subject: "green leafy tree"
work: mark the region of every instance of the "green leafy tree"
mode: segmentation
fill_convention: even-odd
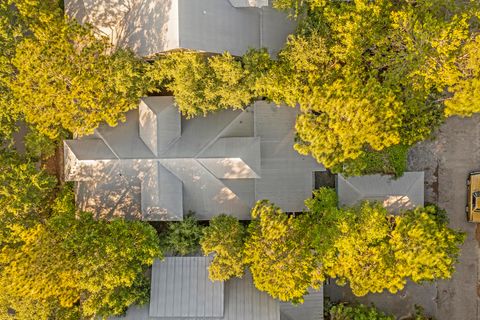
[[[0,247],[4,237],[8,234],[10,226],[17,224],[29,227],[48,218],[49,213],[47,204],[52,198],[52,194],[56,187],[56,179],[45,172],[41,170],[37,170],[35,163],[26,160],[14,152],[6,150],[1,150],[0,155],[0,221],[2,233],[0,240]]]
[[[254,88],[256,79],[266,71],[271,63],[268,53],[264,50],[255,51],[251,50],[239,60],[228,53],[209,57],[199,53],[186,51],[180,52],[174,52],[160,57],[156,60],[149,73],[149,77],[160,87],[164,87],[174,95],[177,104],[182,114],[188,117],[203,115],[219,110],[231,108],[235,109],[247,107],[256,96]]]
[[[399,145],[408,146],[429,136],[431,132],[443,119],[444,100],[449,96],[446,89],[457,92],[456,96],[447,101],[447,115],[452,112],[453,105],[458,105],[458,114],[462,114],[461,108],[469,108],[462,97],[462,92],[474,96],[475,78],[474,57],[476,53],[466,45],[478,30],[475,17],[478,13],[478,2],[468,0],[455,2],[449,0],[427,1],[370,1],[366,0],[338,1],[307,0],[303,1],[277,0],[273,4],[281,9],[293,9],[300,13],[300,25],[296,35],[290,38],[279,59],[267,75],[257,82],[257,91],[278,103],[283,102],[291,106],[300,105],[302,111],[296,126],[298,141],[295,147],[300,153],[313,155],[318,161],[330,168],[345,168],[356,175],[365,164],[369,154],[380,155],[382,151]],[[366,167],[366,172],[376,169],[399,170],[396,162],[384,166]]]
[[[44,135],[39,133],[36,129],[29,129],[24,138],[24,142],[26,150],[26,155],[31,159],[36,160],[47,159],[55,154],[57,146],[57,141],[51,139]]]
[[[245,232],[244,226],[236,218],[232,216],[222,214],[213,218],[210,222],[209,226],[204,229],[204,233],[200,242],[204,255],[215,254],[214,258],[209,267],[209,279],[216,281],[225,281],[233,277],[242,277],[244,272],[245,267],[243,261],[243,251]]]
[[[248,234],[245,246],[245,262],[250,268],[255,286],[260,290],[268,293],[273,297],[283,301],[301,302],[309,287],[319,287],[323,280],[319,261],[312,250],[309,233],[311,226],[308,219],[300,217],[290,217],[279,208],[265,200],[258,202],[252,211],[252,221],[248,228]]]
[[[407,168],[407,162],[409,147],[404,145],[395,145],[386,148],[381,151],[372,151],[366,152],[354,160],[348,160],[332,168],[331,171],[335,173],[341,173],[346,176],[350,176],[367,175],[379,173],[393,175],[397,177],[401,177]]]
[[[15,68],[13,67],[12,60],[15,55],[15,49],[17,44],[21,40],[26,29],[25,25],[20,21],[18,11],[13,7],[9,1],[1,1],[0,4],[0,140],[11,139],[11,135],[15,130],[15,123],[19,116],[12,107],[13,96],[9,84],[15,73]]]
[[[44,224],[38,224],[29,228],[19,225],[12,226],[12,234],[0,250],[0,280],[6,291],[23,298],[38,302],[43,305],[57,306],[65,310],[77,310],[84,317],[105,316],[123,313],[128,306],[134,303],[145,303],[148,299],[148,281],[144,276],[145,269],[151,265],[156,257],[162,257],[156,232],[151,226],[142,222],[128,222],[121,220],[115,220],[110,222],[94,220],[90,214],[74,212],[73,193],[68,187],[60,195],[51,207],[53,216]]]
[[[394,226],[392,221],[388,219],[386,210],[379,204],[370,204],[366,202],[361,207],[342,210],[343,215],[337,222],[338,234],[331,249],[322,258],[324,272],[329,276],[336,279],[341,286],[348,283],[354,294],[361,297],[369,292],[382,292],[385,288],[394,293],[403,288],[406,282],[404,278],[396,274],[394,257],[388,241],[391,230]]]
[[[458,261],[459,251],[459,247],[463,242],[465,238],[465,234],[451,230],[447,226],[446,216],[445,212],[434,206],[427,206],[424,208],[420,207],[395,217],[395,228],[392,232],[389,242],[395,255],[396,267],[398,276],[409,278],[416,282],[428,281],[438,279],[447,279],[451,277],[454,271],[454,265]]]
[[[337,279],[337,283],[343,285],[348,283],[355,295],[362,296],[370,292],[381,292],[386,289],[393,293],[403,289],[408,278],[418,283],[438,279],[447,279],[452,276],[455,264],[458,260],[459,248],[464,239],[464,234],[448,228],[445,212],[433,206],[421,207],[394,215],[389,213],[381,204],[364,202],[361,206],[337,209],[336,196],[333,189],[323,188],[314,192],[314,197],[305,202],[312,218],[310,225],[314,235],[311,246],[316,250],[325,275]]]
[[[182,221],[169,222],[166,230],[161,240],[165,250],[172,254],[183,255],[193,254],[198,252],[200,248],[200,242],[203,227],[197,221],[193,213],[189,213]]]
[[[122,120],[126,111],[137,107],[139,99],[148,89],[142,78],[144,63],[137,59],[131,52],[120,50],[108,54],[110,48],[105,39],[99,39],[94,36],[91,30],[75,23],[62,21],[42,32],[36,32],[35,37],[23,40],[17,47],[13,63],[17,71],[16,75],[10,86],[19,112],[23,114],[26,121],[31,124],[42,134],[52,139],[56,139],[65,131],[78,135],[89,134],[103,121],[112,126],[116,125],[118,120]]]
[[[447,116],[454,115],[469,116],[480,111],[480,36],[478,35],[466,44],[462,50],[462,59],[459,60],[457,72],[453,74],[454,82],[448,89],[453,96],[445,101],[445,112]]]

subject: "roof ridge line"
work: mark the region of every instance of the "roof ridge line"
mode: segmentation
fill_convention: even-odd
[[[98,128],[96,128],[95,131],[98,135],[100,139],[101,139],[114,155],[117,159],[117,160],[121,160],[120,156],[117,154],[107,141],[107,140],[100,131],[100,127]]]
[[[233,126],[234,122],[242,115],[246,112],[246,109],[243,109],[240,113],[227,124],[224,128],[220,130],[218,134],[205,145],[199,152],[195,154],[192,158],[195,159],[199,158],[202,153],[210,147],[217,141],[218,141],[222,134],[227,130]]]

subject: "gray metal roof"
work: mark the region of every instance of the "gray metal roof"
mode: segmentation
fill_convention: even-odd
[[[324,303],[323,286],[319,289],[309,289],[309,294],[304,296],[304,303],[296,305],[286,302],[281,302],[280,305],[281,320],[323,320],[324,307]]]
[[[263,7],[269,2],[265,0],[203,0],[199,1],[185,0],[65,0],[65,10],[67,14],[82,23],[89,23],[96,27],[102,34],[107,35],[116,46],[128,47],[138,54],[144,56],[148,56],[161,52],[177,49],[186,49],[217,53],[228,51],[235,55],[242,55],[250,48],[256,48],[267,47],[274,56],[283,46],[287,38],[295,29],[297,23],[287,18],[286,14],[268,7]]]
[[[82,209],[95,212],[99,217],[121,216],[121,209],[139,210],[124,213],[124,217],[140,217],[145,220],[181,220],[185,212],[194,211],[199,219],[206,220],[221,213],[233,215],[242,220],[250,220],[250,210],[256,200],[269,199],[286,211],[295,212],[304,210],[304,200],[310,196],[313,188],[313,171],[324,169],[313,158],[299,155],[293,148],[294,140],[294,125],[298,110],[285,106],[281,107],[265,102],[258,102],[245,110],[224,110],[205,117],[186,119],[180,116],[172,97],[149,97],[143,99],[138,110],[127,112],[126,121],[113,128],[106,125],[99,126],[94,135],[77,140],[65,140],[65,179],[79,182],[77,201]],[[128,196],[129,206],[123,206],[120,202],[127,200],[124,190],[129,190]]]
[[[213,282],[208,279],[208,268],[211,258],[207,257],[168,257],[161,261],[156,261],[153,266],[152,271],[150,304],[142,307],[134,306],[129,309],[125,317],[116,317],[111,319],[140,320],[208,320],[280,320],[280,303],[272,298],[268,294],[259,291],[255,288],[251,275],[247,272],[243,278],[233,278],[225,282]]]
[[[424,172],[405,172],[403,176],[396,179],[390,176],[380,175],[372,175],[346,178],[341,175],[337,176],[336,184],[339,201],[340,206],[350,206],[360,204],[363,200],[380,201],[390,212],[397,212],[424,205]]]
[[[208,277],[208,266],[211,260],[209,257],[168,257],[163,261],[155,261],[152,270],[151,290],[149,312],[149,316],[153,317],[174,318],[219,318],[223,317],[224,311],[224,282],[212,282]]]
[[[304,200],[311,197],[314,186],[314,171],[322,171],[326,169],[310,157],[300,155],[293,149],[295,133],[294,128],[298,109],[284,106],[280,107],[264,101],[257,101],[255,105],[255,135],[261,137],[261,179],[256,180],[255,191],[257,200],[268,199],[287,212],[301,212],[304,208]]]

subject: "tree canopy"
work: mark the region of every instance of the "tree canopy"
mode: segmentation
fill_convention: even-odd
[[[254,283],[257,288],[268,293],[273,297],[283,301],[301,302],[309,287],[319,287],[324,280],[318,260],[311,249],[309,233],[305,232],[309,228],[307,219],[302,216],[298,217],[289,216],[276,206],[266,201],[259,201],[253,209],[252,214],[253,219],[248,228],[248,234],[245,244],[245,262],[249,267],[252,274]]]
[[[38,168],[36,163],[24,155],[20,155],[9,149],[0,151],[0,285],[2,289],[0,295],[0,319],[11,319],[13,313],[16,319],[72,319],[95,317],[105,317],[115,314],[121,314],[133,303],[143,304],[148,300],[149,283],[145,277],[145,271],[153,263],[153,259],[162,257],[157,231],[147,223],[139,221],[129,222],[122,220],[105,221],[95,220],[91,214],[78,212],[75,205],[73,189],[70,185],[59,186],[55,177]]]
[[[348,208],[327,208],[326,203],[333,203],[332,198],[336,197],[333,190],[323,189],[314,193],[315,197],[305,203],[312,213],[312,232],[318,236],[314,239],[313,246],[319,253],[324,274],[335,279],[342,285],[348,283],[355,295],[362,296],[371,292],[381,292],[386,289],[393,293],[403,289],[408,278],[418,283],[439,279],[447,279],[452,276],[459,253],[459,247],[466,235],[448,227],[445,212],[432,205],[408,210],[396,215],[391,214],[379,203],[364,202],[360,206]]]
[[[209,267],[209,279],[216,281],[225,281],[233,277],[243,277],[245,266],[243,260],[243,247],[245,235],[245,228],[235,217],[223,214],[215,217],[211,220],[209,226],[205,227],[203,235],[200,242],[204,255],[214,254],[214,258]]]
[[[255,87],[255,81],[271,64],[270,58],[266,50],[249,50],[241,59],[237,59],[227,52],[223,54],[209,57],[199,53],[190,51],[174,52],[158,58],[154,63],[148,74],[158,88],[163,88],[172,93],[182,114],[188,117],[204,116],[211,112],[223,109],[235,109],[247,107],[256,96]]]
[[[7,26],[0,37],[2,52],[0,60],[0,89],[4,96],[1,101],[7,116],[0,116],[7,124],[17,119],[23,119],[42,134],[56,140],[61,135],[73,133],[79,135],[91,133],[103,121],[112,126],[124,118],[125,112],[138,106],[138,99],[151,88],[143,75],[147,64],[127,50],[120,49],[114,50],[107,40],[94,34],[93,29],[66,19],[57,1],[19,1],[7,0],[2,2],[0,9],[9,12],[0,22]]]
[[[408,279],[418,283],[451,278],[459,253],[459,248],[465,237],[463,233],[449,228],[445,212],[434,206],[419,207],[396,214],[389,213],[380,203],[363,202],[360,206],[338,208],[335,189],[321,188],[314,192],[314,197],[305,201],[308,210],[299,215],[288,215],[279,208],[266,200],[258,202],[252,211],[252,220],[247,229],[246,238],[242,241],[239,222],[233,217],[221,216],[212,221],[212,225],[206,228],[202,245],[205,256],[214,253],[215,257],[210,267],[210,279],[215,280],[225,280],[233,276],[240,277],[245,267],[249,267],[255,286],[259,289],[282,301],[302,302],[308,288],[320,286],[325,278],[332,277],[341,285],[348,284],[355,295],[362,296],[368,293],[387,290],[393,293],[403,289]]]

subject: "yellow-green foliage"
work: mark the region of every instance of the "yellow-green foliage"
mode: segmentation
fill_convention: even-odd
[[[47,305],[39,303],[38,301],[32,300],[28,298],[16,296],[11,293],[5,289],[5,283],[4,282],[9,280],[2,277],[0,280],[0,285],[2,285],[2,289],[0,292],[0,320],[49,320],[51,315],[51,309]],[[15,309],[15,317],[10,313]]]
[[[454,264],[456,263],[459,251],[458,246],[465,240],[465,235],[454,231],[446,227],[446,222],[442,217],[445,213],[432,206],[428,206],[424,208],[418,208],[395,217],[395,229],[391,232],[390,244],[394,253],[396,264],[396,271],[399,276],[407,277],[411,279],[415,282],[438,279],[446,279],[450,278],[454,270]]]
[[[210,57],[194,52],[176,52],[161,56],[154,63],[149,73],[149,77],[155,81],[158,87],[163,87],[172,93],[181,112],[188,117],[203,115],[217,110],[231,108],[238,109],[249,105],[255,97],[254,87],[255,81],[268,67],[270,63],[268,54],[265,50],[252,51],[246,53],[241,59],[237,59],[228,53]]]
[[[252,211],[252,219],[243,244],[243,230],[237,219],[227,216],[218,216],[206,230],[201,244],[205,254],[215,254],[215,259],[211,265],[210,276],[212,280],[226,280],[233,276],[240,277],[246,265],[250,270],[255,286],[275,298],[284,301],[301,302],[309,287],[318,287],[326,277],[335,278],[340,285],[348,284],[355,295],[362,296],[369,293],[387,290],[393,293],[403,289],[408,279],[418,283],[439,279],[447,279],[452,276],[455,264],[458,260],[459,248],[464,239],[464,234],[449,228],[444,211],[433,206],[421,207],[394,215],[390,213],[379,203],[364,202],[360,206],[337,208],[337,196],[334,189],[320,188],[314,192],[314,197],[305,201],[308,211],[296,216],[289,216],[276,206],[265,200],[258,202]]]
[[[343,215],[336,223],[339,232],[333,246],[322,259],[325,273],[332,278],[337,278],[337,283],[342,285],[348,283],[355,295],[362,296],[370,292],[380,292],[387,288],[391,293],[402,289],[406,282],[405,278],[396,274],[395,265],[388,239],[393,226],[392,221],[388,221],[385,209],[379,204],[372,204],[364,203],[361,207],[344,210]]]
[[[478,30],[472,17],[478,14],[478,1],[424,0],[419,1],[365,0],[343,1],[308,0],[303,1],[277,0],[274,5],[283,9],[294,8],[302,19],[296,35],[291,37],[269,73],[257,81],[257,91],[278,103],[283,102],[291,106],[300,105],[302,113],[298,119],[296,127],[299,140],[295,147],[299,152],[312,155],[327,167],[340,166],[347,161],[351,162],[370,152],[376,152],[400,144],[407,146],[426,138],[442,119],[446,89],[450,86],[455,95],[447,104],[447,114],[453,114],[453,108],[457,108],[457,113],[470,114],[478,103],[466,105],[467,97],[474,97],[478,78],[475,74],[477,62],[459,63],[467,57],[478,56],[478,45],[465,46]]]
[[[15,6],[8,7],[14,18],[10,19],[12,34],[2,46],[10,49],[3,56],[1,65],[9,67],[14,72],[8,72],[8,68],[2,68],[2,78],[5,89],[0,89],[8,94],[8,99],[2,99],[12,117],[23,118],[43,135],[55,140],[66,131],[80,135],[91,133],[103,120],[112,126],[124,118],[125,112],[138,106],[138,99],[146,93],[149,87],[143,76],[145,63],[128,51],[120,50],[114,51],[106,39],[95,37],[92,29],[67,20],[58,5],[58,1],[19,0],[14,2]]]
[[[398,129],[401,125],[401,119],[397,116],[402,113],[402,105],[395,97],[392,91],[384,89],[376,80],[370,79],[365,83],[349,79],[344,81],[340,80],[334,82],[328,89],[329,93],[320,93],[316,96],[309,96],[313,101],[309,110],[298,117],[296,124],[296,129],[300,142],[295,145],[295,149],[304,155],[309,153],[327,167],[331,167],[351,159],[355,159],[364,154],[364,146],[368,145],[375,150],[381,150],[386,147],[400,143],[400,134]]]
[[[462,54],[463,54],[457,69],[455,81],[449,89],[453,96],[445,101],[445,112],[447,116],[454,115],[469,116],[473,113],[480,112],[480,36],[477,36],[468,42],[463,49]]]
[[[56,179],[42,171],[38,171],[34,163],[27,160],[23,159],[18,155],[7,150],[1,150],[0,155],[0,218],[1,230],[7,231],[10,226],[16,224],[21,224],[28,227],[47,218],[48,214],[48,209],[45,205],[52,197],[56,184]],[[0,246],[3,239],[3,234],[0,238]]]
[[[452,276],[459,252],[459,245],[464,241],[464,234],[448,228],[443,212],[434,206],[421,207],[395,215],[390,214],[381,204],[364,202],[361,206],[330,211],[326,207],[315,204],[325,202],[322,198],[331,199],[327,192],[315,193],[314,199],[308,201],[307,205],[316,215],[317,223],[312,225],[317,235],[312,247],[317,248],[325,275],[337,279],[337,283],[343,285],[348,283],[355,295],[362,296],[371,292],[381,292],[386,289],[393,293],[403,289],[408,279],[418,282],[440,279],[447,279]]]
[[[242,277],[245,267],[243,261],[243,248],[245,233],[244,227],[235,217],[224,214],[213,218],[210,222],[209,226],[204,229],[204,234],[200,242],[204,255],[214,254],[214,258],[209,267],[209,279],[216,281],[225,281],[233,277]]]
[[[45,223],[41,223],[29,228],[19,224],[12,226],[10,237],[3,242],[0,254],[0,281],[2,289],[16,297],[37,302],[42,306],[57,306],[67,310],[74,310],[78,308],[83,317],[104,316],[123,313],[128,306],[134,303],[145,303],[148,299],[148,282],[144,277],[145,269],[153,263],[153,259],[161,255],[156,232],[151,226],[142,222],[128,222],[121,220],[115,220],[110,222],[94,220],[90,214],[75,212],[73,202],[73,191],[66,189],[52,206],[53,216]]]
[[[323,281],[319,263],[310,247],[310,239],[306,231],[310,228],[307,219],[290,217],[279,208],[265,200],[258,202],[252,211],[252,221],[248,228],[248,234],[245,246],[245,262],[249,265],[255,286],[260,290],[268,293],[273,297],[283,301],[301,302],[309,287],[318,287]]]
[[[102,39],[95,38],[90,30],[71,22],[56,28],[45,30],[45,33],[36,33],[35,38],[28,38],[18,45],[13,63],[18,73],[10,85],[19,111],[24,115],[26,121],[36,127],[39,132],[53,139],[57,138],[63,129],[78,135],[90,134],[103,120],[112,126],[116,125],[118,120],[124,119],[125,112],[138,106],[139,99],[145,92],[146,86],[141,77],[143,64],[129,52],[120,50],[108,55],[109,45]]]

